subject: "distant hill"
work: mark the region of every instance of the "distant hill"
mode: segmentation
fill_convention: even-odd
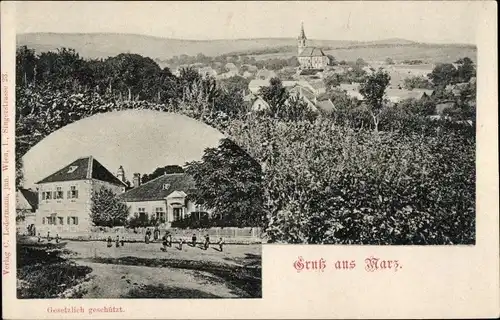
[[[17,46],[25,45],[39,52],[50,51],[63,47],[75,49],[80,55],[86,58],[104,58],[122,53],[136,53],[156,59],[164,60],[184,54],[192,56],[201,53],[207,56],[215,56],[230,53],[246,54],[262,58],[269,56],[291,56],[295,54],[296,42],[295,38],[270,38],[226,40],[187,40],[163,38],[150,36],[129,34],[95,33],[91,34],[37,33],[17,34]],[[310,40],[308,45],[321,47],[328,53],[332,54],[339,60],[354,60],[360,57],[366,60],[383,60],[388,57],[395,59],[419,59],[431,62],[454,61],[461,57],[468,56],[475,61],[476,57],[476,47],[471,45],[454,45],[426,44],[400,39],[387,39],[387,40],[364,42],[356,41]]]

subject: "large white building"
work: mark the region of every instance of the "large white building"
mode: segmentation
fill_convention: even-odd
[[[192,177],[184,173],[176,173],[172,174],[165,174],[136,187],[118,196],[126,203],[130,210],[130,214],[145,220],[154,217],[168,228],[173,221],[181,220],[189,216],[194,212],[207,212],[203,208],[190,199],[188,195],[195,190],[195,182]]]

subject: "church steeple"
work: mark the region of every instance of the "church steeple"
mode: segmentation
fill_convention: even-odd
[[[300,34],[298,39],[301,40],[307,40],[304,29],[304,25],[302,21],[301,25],[301,29]]]
[[[306,47],[306,41],[307,39],[305,34],[303,22],[301,24],[301,30],[298,39],[298,54],[299,56]]]

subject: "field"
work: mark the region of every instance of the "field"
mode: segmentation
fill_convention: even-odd
[[[186,245],[181,250],[175,244],[164,252],[160,250],[161,243],[125,243],[123,247],[107,247],[104,241],[67,241],[60,243],[58,249],[47,249],[46,244],[39,244],[24,240],[18,246],[18,253],[38,252],[18,261],[19,282],[24,284],[18,290],[18,298],[49,298],[58,297],[81,298],[248,298],[261,297],[261,245],[225,245],[223,253],[213,246],[207,250]],[[52,255],[56,252],[62,260],[44,259],[44,262],[37,262],[36,256],[43,252]],[[57,287],[44,289],[44,282],[36,278],[39,274],[52,280],[46,285]],[[68,286],[65,277],[80,279]],[[61,270],[59,277],[51,277],[51,272],[56,273]]]
[[[216,56],[229,53],[248,54],[259,59],[265,59],[273,57],[285,58],[296,55],[296,40],[291,38],[265,39],[211,40],[203,41],[170,39],[139,35],[127,34],[110,34],[106,33],[92,34],[29,33],[17,35],[17,46],[25,45],[39,52],[54,50],[61,47],[73,48],[84,58],[104,58],[126,52],[135,53],[155,59],[166,59],[176,56],[184,55],[193,56],[202,53],[207,56]],[[402,39],[391,39],[386,40],[366,42],[331,40],[311,40],[308,45],[322,47],[326,54],[333,54],[337,60],[354,60],[361,58],[368,60],[383,60],[390,56],[393,60],[418,59],[427,61],[431,63],[442,62],[453,62],[460,58],[467,56],[476,61],[476,47],[472,45],[452,44],[431,44],[417,43]],[[266,53],[265,50],[279,49],[278,53]]]

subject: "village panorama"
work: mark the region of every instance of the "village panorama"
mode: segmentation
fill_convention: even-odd
[[[208,55],[202,52],[165,57],[126,52],[100,57],[90,55],[85,36],[47,50],[50,35],[18,35],[16,67],[16,164],[18,255],[18,298],[261,298],[261,244],[454,245],[475,244],[475,157],[476,59],[474,46],[440,46],[400,40],[376,43],[351,42],[337,46],[308,38],[306,25],[297,23],[297,36],[292,42]],[[132,158],[142,162],[154,157],[147,152],[117,152],[106,162],[95,154],[105,147],[118,150],[139,135],[146,135],[145,127],[154,127],[162,116],[175,117],[178,126],[186,117],[222,134],[215,144],[200,149],[199,159],[174,163],[162,154],[155,166],[140,172],[124,164]],[[152,117],[144,127],[131,123],[121,123],[128,130],[122,142],[110,146],[111,137],[95,138],[100,129],[86,130],[95,146],[49,170],[40,164],[43,154],[58,158],[59,150],[36,148],[57,133],[102,114],[113,116],[141,111]],[[162,140],[151,138],[167,154],[176,154],[194,142],[189,140],[167,148]],[[39,173],[29,186],[27,172],[39,164]],[[204,136],[208,131],[197,131],[184,137]]]

